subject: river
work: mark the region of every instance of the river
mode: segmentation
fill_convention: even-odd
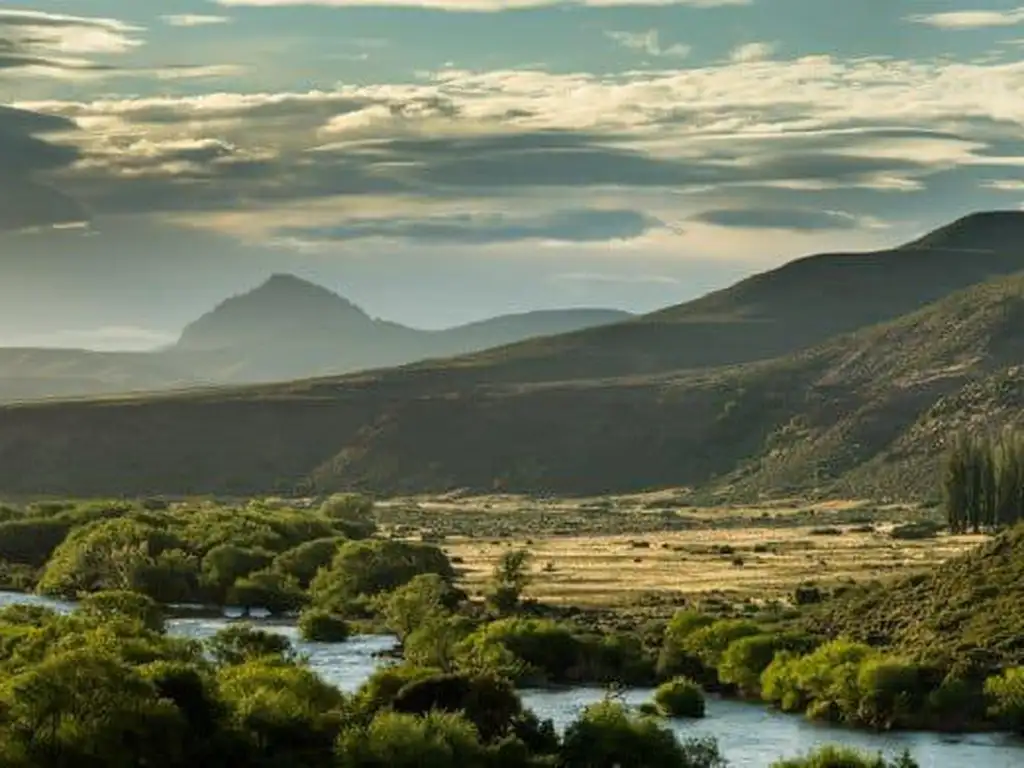
[[[812,723],[800,717],[782,714],[754,704],[710,698],[706,718],[698,721],[669,721],[680,738],[707,736],[715,738],[732,768],[765,768],[778,758],[799,756],[823,744],[840,743],[893,756],[908,748],[922,768],[1020,768],[1024,763],[1024,741],[1000,734],[974,734],[959,736],[922,732],[877,734]],[[287,636],[322,677],[345,691],[355,691],[382,661],[375,654],[393,647],[393,638],[382,636],[356,636],[341,644],[310,643],[299,640],[295,627],[267,623],[266,629]],[[542,718],[551,720],[562,729],[587,705],[601,699],[605,693],[601,688],[577,688],[568,690],[522,691],[523,703]],[[168,620],[168,632],[174,635],[199,639],[209,637],[228,623],[226,619],[203,618],[183,618]],[[0,592],[0,606],[16,602],[32,602],[68,609],[63,605],[29,595]],[[626,701],[637,705],[650,699],[652,690],[632,689],[625,694]]]

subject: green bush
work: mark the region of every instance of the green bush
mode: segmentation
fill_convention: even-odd
[[[1018,734],[1024,734],[1024,668],[1018,667],[1005,670],[1001,675],[991,677],[986,681],[984,690],[989,702],[990,712],[1000,722],[1006,727]]]
[[[654,696],[654,701],[660,713],[668,717],[701,718],[705,716],[706,709],[705,696],[700,686],[687,678],[677,678],[663,684],[656,689]]]
[[[352,634],[348,623],[341,617],[321,609],[312,608],[303,611],[299,618],[298,627],[301,637],[306,641],[329,643],[337,643],[345,641]]]
[[[826,746],[803,757],[778,761],[772,764],[772,768],[918,768],[917,763],[906,753],[892,761],[886,760],[882,755],[871,755],[852,749],[834,746]]]
[[[448,559],[436,546],[392,540],[349,541],[340,548],[328,568],[321,568],[310,585],[310,594],[317,605],[328,608],[341,609],[360,596],[373,596],[394,590],[408,583],[418,575],[434,573],[449,582],[454,580],[454,572]]]
[[[594,768],[598,766],[619,766],[623,768],[647,768],[654,765],[660,768],[725,768],[725,763],[713,742],[696,740],[681,744],[672,733],[654,718],[632,715],[619,703],[607,700],[586,708],[581,717],[569,726],[565,734],[560,763],[563,768]]]

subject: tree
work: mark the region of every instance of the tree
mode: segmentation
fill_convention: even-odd
[[[153,565],[155,557],[166,550],[180,545],[180,541],[167,533],[126,518],[96,522],[74,530],[55,551],[39,582],[39,591],[46,594],[74,599],[79,593],[107,590],[133,590],[138,588],[144,572]]]
[[[237,623],[223,628],[207,641],[207,645],[213,658],[220,664],[235,665],[274,656],[285,661],[294,660],[294,650],[288,639],[280,635],[256,629],[247,624]]]
[[[497,611],[504,613],[513,611],[518,605],[522,594],[530,580],[529,569],[531,558],[530,552],[524,549],[505,551],[494,568],[488,601]]]
[[[129,768],[152,763],[152,758],[159,755],[166,765],[173,762],[187,736],[181,714],[172,702],[160,697],[154,685],[121,660],[101,652],[84,649],[51,656],[27,670],[5,681],[0,689],[0,700],[7,725],[0,762],[17,765],[21,758],[29,765],[68,768],[83,765],[101,765],[113,768]]]
[[[327,569],[321,569],[311,584],[310,591],[314,601],[318,606],[343,610],[349,602],[360,596],[372,596],[391,591],[406,584],[420,574],[433,573],[448,581],[454,580],[454,572],[448,559],[440,549],[430,545],[390,540],[352,541],[342,546]]]
[[[274,560],[274,554],[264,549],[239,547],[231,544],[224,544],[215,547],[208,551],[202,560],[201,577],[204,586],[215,600],[222,603],[229,597],[229,591],[237,581],[254,572],[265,569]]]
[[[122,591],[105,591],[91,594],[84,597],[78,606],[81,615],[103,621],[120,618],[137,621],[147,629],[158,632],[164,632],[164,612],[156,601],[146,595],[135,592],[120,590]]]
[[[335,494],[324,501],[320,508],[320,513],[335,523],[347,537],[354,539],[369,538],[376,530],[376,523],[374,519],[374,503],[371,498],[358,494]]]
[[[271,570],[262,570],[238,579],[228,592],[227,600],[230,604],[247,608],[257,607],[265,609],[272,614],[281,614],[297,611],[307,603],[307,596],[293,577]]]

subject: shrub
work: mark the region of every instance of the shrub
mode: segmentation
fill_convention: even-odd
[[[1024,734],[1024,668],[1018,667],[1005,670],[1002,674],[989,678],[985,684],[985,693],[990,705],[990,713],[995,717],[1006,727],[1019,734]]]
[[[343,537],[326,537],[305,542],[278,555],[273,561],[272,566],[274,570],[294,577],[302,588],[307,588],[312,580],[316,575],[320,568],[329,566],[339,547],[348,540]]]
[[[778,761],[773,764],[771,768],[918,768],[917,763],[906,753],[892,761],[888,761],[882,755],[871,755],[852,749],[834,746],[826,746],[804,757]]]
[[[623,768],[639,768],[649,766],[664,768],[724,768],[725,763],[713,741],[691,741],[681,745],[670,730],[652,717],[631,715],[621,704],[611,700],[606,700],[587,708],[579,718],[567,728],[564,738],[560,763],[563,768],[588,768],[617,765]]]
[[[719,680],[723,683],[736,686],[742,694],[749,696],[758,696],[760,692],[761,677],[778,653],[786,650],[802,653],[810,652],[815,644],[813,639],[805,635],[793,633],[781,634],[766,634],[743,637],[730,644],[721,657],[718,669]]]
[[[705,716],[706,707],[704,694],[699,685],[687,678],[676,678],[659,686],[654,695],[654,700],[660,713],[668,717],[701,718]]]
[[[298,627],[301,637],[306,641],[329,643],[337,643],[345,641],[351,634],[349,624],[341,617],[324,610],[315,608],[306,610],[299,616]]]
[[[406,584],[419,574],[435,573],[450,582],[455,578],[450,562],[440,549],[431,545],[390,540],[349,541],[339,549],[329,568],[321,569],[311,583],[310,592],[315,603],[323,607],[340,608],[359,596],[372,596],[391,591]]]
[[[206,642],[212,656],[220,664],[235,665],[270,657],[286,659],[292,658],[293,650],[290,642],[283,636],[256,629],[249,625],[241,623],[236,623],[223,628]]]
[[[908,523],[896,526],[890,531],[890,537],[899,540],[920,540],[933,538],[937,537],[942,529],[940,524],[928,521]]]

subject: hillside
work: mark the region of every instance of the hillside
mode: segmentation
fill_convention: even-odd
[[[252,290],[225,300],[184,329],[177,344],[154,352],[111,353],[49,349],[0,349],[0,402],[179,389],[188,387],[263,383],[345,373],[467,353],[534,337],[561,333],[629,319],[631,314],[613,310],[591,309],[551,310],[508,315],[439,331],[424,331],[372,318],[353,303],[323,287],[290,275],[278,274]]]
[[[895,321],[836,338],[810,350],[775,360],[703,371],[549,383],[475,383],[475,372],[454,366],[422,366],[273,386],[105,401],[13,406],[0,409],[0,492],[86,495],[213,492],[239,494],[361,488],[381,492],[438,491],[456,488],[573,494],[630,491],[659,486],[693,486],[740,495],[833,492],[861,495],[921,496],[934,493],[938,458],[948,428],[963,421],[998,424],[1024,415],[1024,276],[1011,276],[970,288]]]
[[[1024,528],[1018,527],[969,553],[946,562],[926,574],[857,588],[821,605],[811,616],[809,627],[829,636],[847,636],[857,640],[894,647],[922,657],[970,659],[984,669],[991,666],[1013,666],[1024,663]]]
[[[625,322],[490,350],[458,361],[459,366],[474,371],[478,381],[550,381],[661,373],[683,369],[717,367],[774,358],[819,344],[837,335],[900,317],[961,289],[1024,269],[1024,211],[996,211],[972,214],[908,244],[881,252],[816,255],[799,259],[696,300]]]

